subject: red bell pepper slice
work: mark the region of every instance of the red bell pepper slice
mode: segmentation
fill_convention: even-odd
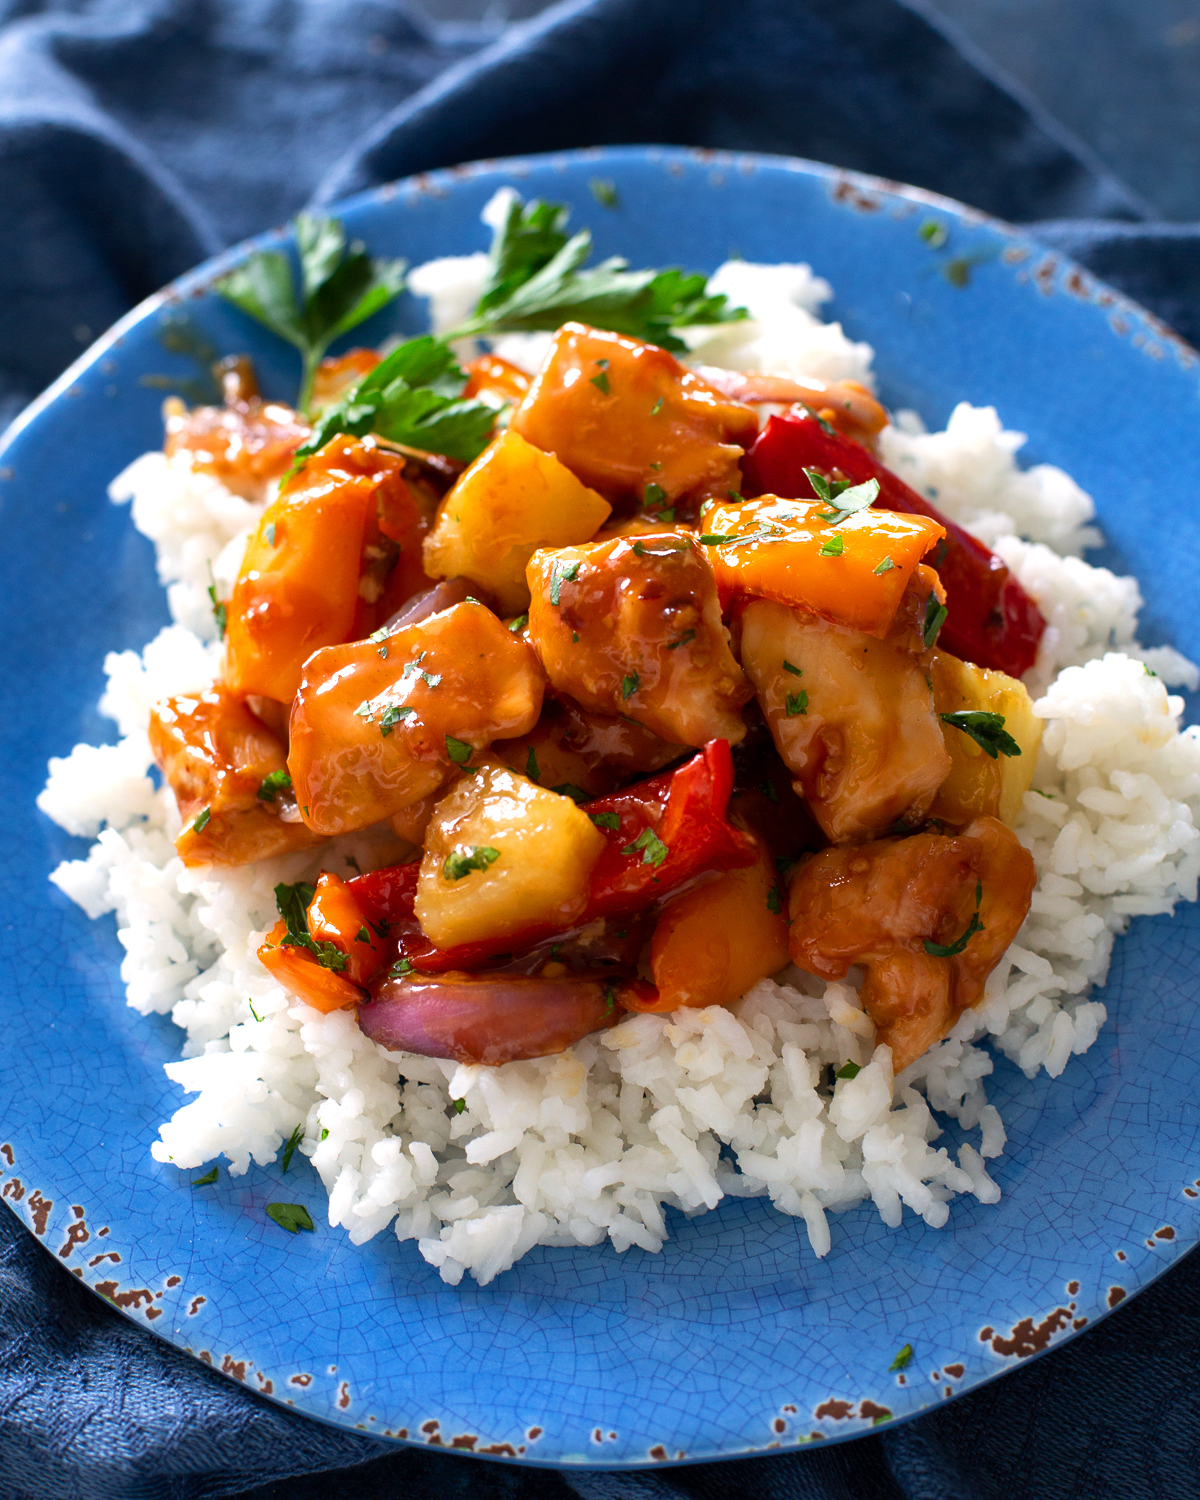
[[[733,784],[733,764],[728,740],[714,740],[683,766],[586,804],[586,809],[605,839],[605,846],[592,872],[588,905],[577,925],[639,913],[700,874],[748,866],[757,860],[755,840],[728,822],[726,810]],[[387,921],[400,958],[422,973],[477,969],[495,954],[519,952],[558,930],[544,925],[515,935],[444,949],[435,948],[421,930],[413,912],[418,864],[414,862],[359,877],[347,882],[369,917]]]
[[[742,462],[743,492],[749,497],[767,493],[797,499],[814,497],[804,469],[812,468],[827,474],[837,470],[856,485],[876,479],[881,489],[875,507],[930,517],[946,528],[947,536],[927,559],[937,570],[946,590],[948,615],[939,639],[946,650],[964,659],[1020,678],[1033,664],[1046,622],[1035,604],[1001,560],[887,469],[865,447],[815,418],[791,413],[772,417]]]

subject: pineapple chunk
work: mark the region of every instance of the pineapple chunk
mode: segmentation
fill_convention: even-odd
[[[424,542],[424,567],[429,576],[445,578],[461,576],[474,580],[496,597],[502,613],[516,614],[528,608],[530,597],[524,571],[530,558],[539,547],[558,547],[588,541],[609,517],[611,505],[577,479],[553,454],[541,451],[511,429],[503,434],[464,472],[442,502],[433,529]]]
[[[996,816],[1011,827],[1015,822],[1035,772],[1043,722],[1034,714],[1032,702],[1024,684],[998,671],[982,668],[936,650],[931,665],[935,710],[939,715],[960,712],[986,712],[1002,715],[1004,731],[1020,745],[1020,756],[999,754],[994,759],[966,732],[942,721],[943,740],[953,766],[931,809],[930,816],[958,826],[982,815]]]
[[[590,874],[604,847],[604,837],[572,799],[542,788],[492,759],[473,776],[462,777],[440,802],[428,827],[414,910],[425,933],[440,948],[516,934],[534,927],[567,928],[582,915],[587,901]]]

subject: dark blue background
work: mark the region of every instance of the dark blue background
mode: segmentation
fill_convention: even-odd
[[[1027,223],[1200,339],[1200,251],[1191,226],[1161,222],[1200,216],[1200,13],[1182,0],[943,0],[942,14],[910,0],[568,0],[527,29],[501,35],[502,11],[454,0],[407,9],[390,0],[0,0],[0,255],[0,419],[13,414],[120,312],[192,263],[318,199],[454,160],[604,141],[650,139],[793,152],[916,182]],[[1066,1348],[908,1427],[823,1452],[638,1475],[526,1473],[425,1451],[388,1451],[271,1408],[134,1328],[73,1282],[4,1212],[0,1221],[0,1492],[6,1497],[405,1496],[539,1497],[798,1496],[1012,1497],[1195,1496],[1200,1468],[1200,1275],[1194,1255],[1119,1314]]]

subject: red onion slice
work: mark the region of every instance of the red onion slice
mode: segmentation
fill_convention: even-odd
[[[616,984],[605,984],[603,980],[568,977],[560,979],[475,975],[452,971],[435,977],[417,974],[401,979],[385,979],[372,986],[372,1000],[359,1008],[358,1020],[365,1035],[389,1048],[469,1063],[497,1064],[557,1054],[588,1034],[611,1025],[621,1014],[616,1002]]]

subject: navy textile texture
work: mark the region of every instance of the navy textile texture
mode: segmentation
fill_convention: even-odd
[[[597,143],[651,140],[805,155],[938,189],[1009,219],[1042,224],[1039,233],[1200,342],[1200,229],[1151,223],[1152,210],[916,0],[570,0],[481,51],[485,33],[433,28],[396,0],[0,0],[0,426],[124,310],[213,251],[317,202],[407,173],[479,157]],[[0,1208],[0,1500],[186,1500],[235,1495],[311,1500],[470,1496],[472,1500],[711,1500],[737,1492],[765,1500],[1084,1500],[1195,1495],[1200,1464],[1200,1256],[1194,1255],[1118,1315],[1068,1347],[909,1426],[841,1446],[767,1459],[630,1475],[522,1470],[424,1450],[393,1450],[272,1407],[137,1328],[92,1297]]]

